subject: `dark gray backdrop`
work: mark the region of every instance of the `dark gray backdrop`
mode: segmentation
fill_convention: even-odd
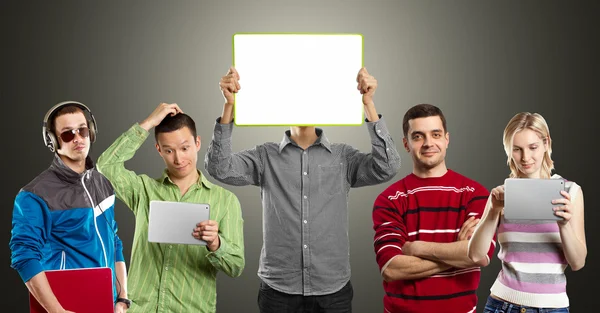
[[[161,102],[176,102],[196,120],[203,144],[198,159],[203,160],[216,116],[220,115],[223,101],[217,82],[231,64],[231,35],[237,32],[340,32],[364,34],[365,67],[380,81],[375,98],[378,111],[384,115],[395,141],[401,146],[403,113],[412,105],[423,102],[439,105],[446,114],[451,138],[447,161],[449,167],[481,182],[489,189],[501,183],[508,173],[501,138],[505,123],[519,111],[534,111],[546,116],[554,143],[553,157],[560,174],[581,184],[586,195],[586,219],[588,246],[587,266],[579,272],[567,271],[568,291],[574,312],[592,310],[594,292],[589,289],[597,278],[598,236],[593,224],[598,218],[598,200],[592,196],[597,188],[594,148],[597,141],[597,98],[599,6],[592,2],[520,1],[238,1],[172,1],[82,2],[2,1],[0,5],[1,74],[0,97],[3,115],[2,134],[4,139],[2,205],[3,278],[3,312],[27,312],[27,290],[16,272],[10,268],[9,242],[13,201],[18,190],[49,165],[51,154],[42,144],[40,124],[47,108],[62,100],[77,100],[91,106],[99,125],[99,137],[91,153],[94,158],[134,122],[144,119]],[[352,190],[349,198],[352,281],[355,289],[354,312],[382,312],[382,288],[372,248],[371,208],[374,199],[388,184]],[[218,312],[257,312],[256,300],[259,281],[256,274],[261,243],[261,205],[257,187],[229,187],[241,200],[245,222],[246,269],[239,279],[218,275]],[[234,134],[234,150],[241,150],[266,141],[280,141],[284,127],[238,129]],[[370,150],[367,130],[363,127],[326,127],[330,141],[345,142],[365,151]],[[157,177],[164,165],[148,139],[128,167]],[[119,201],[116,210],[127,261],[129,257],[134,224],[133,214]],[[500,268],[496,256],[491,266],[482,269],[478,313]],[[410,156],[400,147],[404,163],[395,181],[412,171]],[[280,80],[289,75],[282,64]]]

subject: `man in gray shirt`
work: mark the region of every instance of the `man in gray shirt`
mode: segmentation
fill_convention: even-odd
[[[237,186],[250,185],[260,186],[263,206],[263,247],[261,251],[258,275],[262,280],[257,301],[261,313],[304,312],[350,312],[353,293],[350,278],[347,196],[350,188],[379,184],[392,180],[400,166],[400,156],[383,120],[377,113],[372,98],[378,83],[363,67],[357,75],[358,89],[362,95],[367,129],[371,139],[372,148],[371,153],[363,153],[346,144],[330,143],[321,129],[310,126],[293,126],[284,135],[280,143],[269,142],[234,154],[231,147],[234,95],[240,89],[239,74],[232,66],[226,75],[221,78],[220,85],[225,101],[222,115],[216,122],[213,137],[205,157],[205,169],[217,180],[223,183]]]

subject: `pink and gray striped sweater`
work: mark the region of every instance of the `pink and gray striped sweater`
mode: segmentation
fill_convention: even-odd
[[[557,221],[515,220],[506,220],[502,217],[498,228],[497,239],[500,244],[500,249],[498,256],[502,263],[502,268],[496,280],[490,289],[492,294],[507,301],[521,305],[542,308],[560,308],[569,306],[569,300],[566,291],[566,279],[564,272],[568,264],[565,258]],[[565,180],[565,190],[571,195],[571,201],[574,201],[580,186],[573,182]],[[554,174],[551,179],[563,179],[561,176]]]

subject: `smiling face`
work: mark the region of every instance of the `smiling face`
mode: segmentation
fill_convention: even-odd
[[[195,175],[197,168],[197,154],[201,147],[200,138],[194,136],[188,127],[184,127],[170,132],[162,132],[157,134],[157,139],[156,148],[164,161],[170,176],[174,179],[183,179]]]
[[[513,139],[512,153],[511,158],[519,173],[519,177],[536,178],[541,178],[541,171],[544,160],[545,154],[548,148],[547,142],[548,142],[547,138],[541,136],[541,135],[530,129],[526,129],[516,132]]]
[[[56,151],[66,165],[73,169],[79,168],[84,165],[90,149],[90,141],[89,132],[84,136],[81,135],[86,131],[80,131],[81,128],[87,128],[88,126],[86,118],[83,112],[79,111],[61,115],[55,118],[54,123],[54,133],[58,142],[59,147]],[[71,140],[65,141],[62,137],[71,137],[66,135],[61,136],[61,134],[70,132],[73,136]]]
[[[408,128],[407,135],[403,139],[404,146],[407,152],[411,154],[413,161],[413,171],[418,176],[441,176],[446,172],[445,159],[446,151],[449,144],[449,133],[445,132],[441,118],[438,116],[429,116],[425,117],[412,119],[408,120]]]

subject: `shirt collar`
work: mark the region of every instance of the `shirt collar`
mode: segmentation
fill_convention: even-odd
[[[331,145],[329,141],[325,135],[324,134],[322,129],[316,127],[315,131],[317,136],[318,136],[316,140],[311,146],[320,145],[327,149],[331,154]],[[279,153],[281,153],[284,148],[289,144],[297,145],[291,138],[291,132],[288,130],[286,130],[282,140],[279,146]]]
[[[196,184],[199,188],[203,186],[202,185],[208,189],[212,188],[214,184],[213,184],[209,181],[208,180],[205,175],[203,175],[201,171],[197,169],[198,175],[199,173],[199,178]],[[164,168],[162,176],[160,180],[163,184],[167,182],[174,184],[168,175],[168,170]]]

